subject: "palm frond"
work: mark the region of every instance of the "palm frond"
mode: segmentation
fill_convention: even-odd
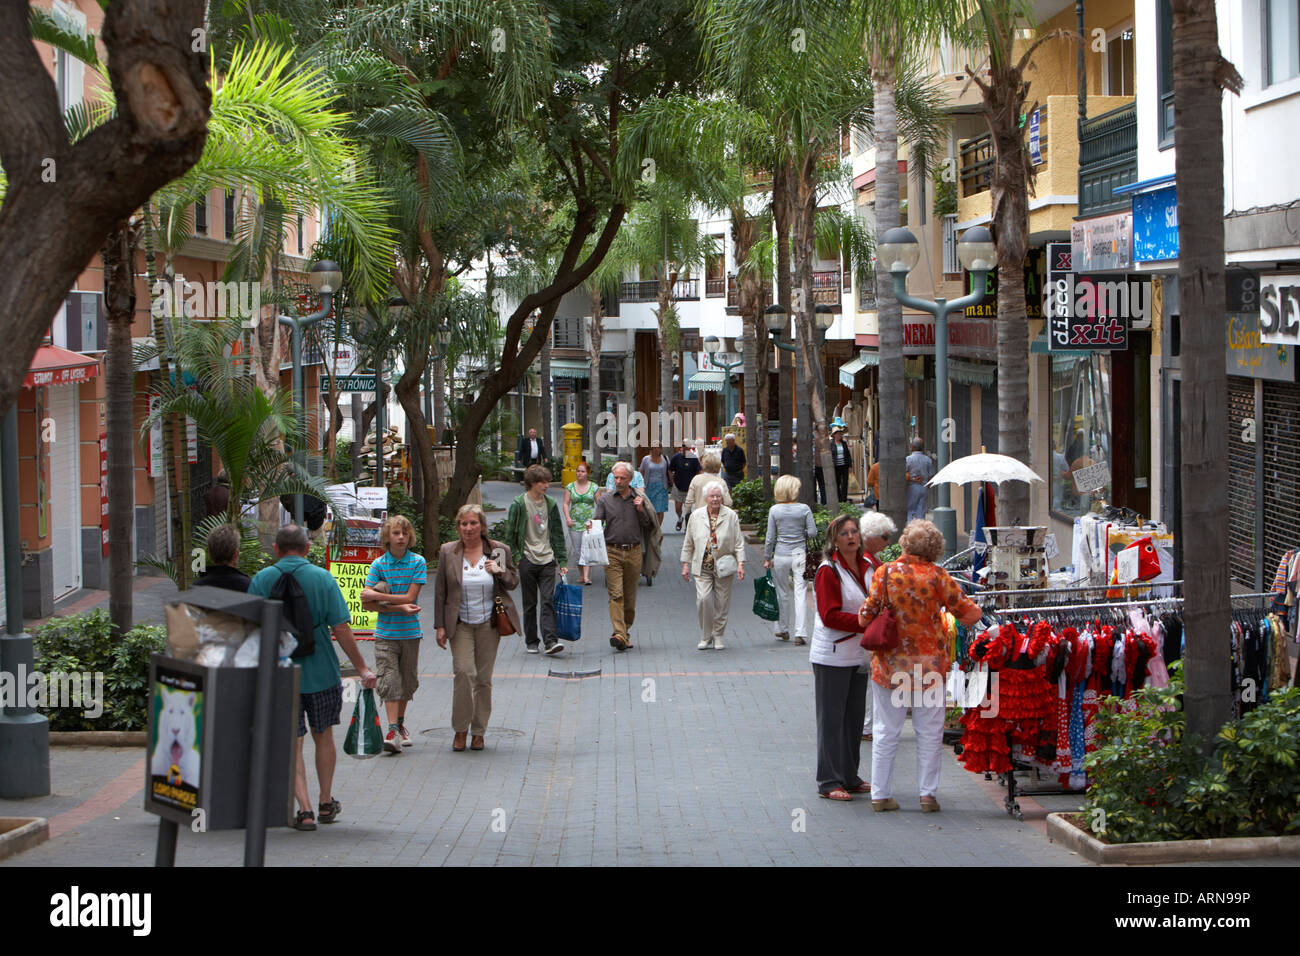
[[[95,36],[92,32],[83,35],[79,32],[68,29],[46,10],[33,5],[29,7],[29,31],[33,40],[46,43],[74,57],[93,68],[98,69],[100,64],[95,44]]]

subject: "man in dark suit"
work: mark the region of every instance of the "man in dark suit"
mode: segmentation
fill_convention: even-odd
[[[520,436],[515,458],[516,464],[525,469],[534,464],[545,464],[546,452],[543,440],[537,436],[536,428],[530,428],[526,436]]]

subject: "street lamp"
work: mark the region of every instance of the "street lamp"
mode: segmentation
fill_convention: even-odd
[[[331,310],[333,295],[341,288],[342,276],[339,266],[331,260],[321,260],[313,263],[309,272],[308,282],[321,299],[321,309],[301,318],[282,314],[277,316],[278,323],[291,329],[292,378],[294,399],[304,419],[301,423],[305,437],[305,399],[302,368],[302,353],[303,337],[306,329],[328,316]],[[304,503],[302,494],[295,495],[295,523],[302,527],[304,519]],[[305,470],[305,449],[297,447],[294,451],[294,460]]]
[[[994,241],[988,229],[977,226],[967,230],[958,242],[958,255],[962,264],[972,275],[974,292],[950,302],[942,298],[932,301],[912,297],[906,293],[906,277],[919,260],[921,250],[916,237],[906,228],[898,227],[890,229],[882,236],[877,248],[878,256],[892,274],[895,298],[902,304],[935,316],[936,370],[936,415],[939,426],[939,469],[950,463],[950,444],[942,438],[942,424],[948,417],[948,341],[947,320],[949,315],[981,302],[986,294],[988,272],[996,268]],[[946,554],[950,555],[956,552],[956,530],[955,511],[951,508],[950,486],[942,483],[939,487],[939,504],[934,513],[935,523],[943,534]]]
[[[724,369],[724,403],[728,426],[734,418],[735,413],[732,408],[733,392],[731,382],[731,371],[743,365],[743,359],[734,363],[725,363],[718,360],[716,356],[721,347],[721,343],[718,337],[710,335],[704,339],[704,348],[712,363]]]

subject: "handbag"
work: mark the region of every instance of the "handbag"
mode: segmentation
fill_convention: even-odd
[[[714,562],[715,574],[719,577],[731,577],[737,573],[738,564],[737,560],[733,554],[723,554],[715,557]]]
[[[591,529],[584,531],[581,547],[581,563],[591,567],[608,565],[608,555],[603,530],[603,521],[594,518],[591,522]]]
[[[901,637],[893,611],[886,605],[867,627],[860,642],[861,647],[871,651],[888,651],[898,647]],[[887,601],[888,595],[888,565],[881,585]]]
[[[557,626],[557,637],[566,640],[575,641],[581,638],[583,590],[581,586],[568,584],[562,581],[557,583],[553,598],[553,603]]]
[[[769,570],[763,577],[755,579],[755,592],[752,609],[754,614],[761,619],[769,621],[778,621],[780,616],[780,610],[776,591],[771,572]]]
[[[511,622],[500,595],[494,598],[494,619],[496,630],[500,636],[509,636],[515,634],[516,630]]]

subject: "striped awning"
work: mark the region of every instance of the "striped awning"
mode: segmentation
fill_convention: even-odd
[[[691,392],[700,391],[723,392],[727,373],[720,370],[700,370],[691,375],[687,382],[687,390]]]
[[[868,352],[864,350],[859,353],[858,357],[839,367],[839,383],[844,387],[856,390],[866,383],[859,381],[861,374],[869,367],[879,366],[879,352]]]
[[[550,365],[552,378],[588,379],[590,375],[590,363],[577,360],[552,359]]]
[[[948,360],[948,377],[950,381],[961,384],[975,385],[985,388],[993,386],[997,369],[996,365],[976,362],[953,358]]]

